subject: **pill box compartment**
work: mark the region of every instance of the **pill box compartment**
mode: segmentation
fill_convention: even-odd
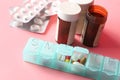
[[[73,52],[73,47],[71,46],[66,45],[62,44],[59,44],[57,48],[55,58],[53,62],[54,64],[54,69],[61,70],[67,72],[69,71],[70,65],[70,59]]]
[[[89,78],[93,78],[94,79],[99,80],[102,66],[104,59],[104,57],[103,56],[91,53],[88,55],[88,59],[86,63],[86,71],[85,76]]]
[[[70,65],[71,69],[70,67],[70,73],[77,74],[78,75],[85,76],[86,67],[85,66],[89,52],[88,49],[87,49],[80,47],[74,47],[74,51],[71,57],[71,61]]]
[[[54,44],[49,42],[45,42],[45,43],[42,48],[40,52],[40,65],[46,66],[52,68],[54,67],[53,63],[55,56],[56,53],[55,53],[58,46],[58,44]]]
[[[113,59],[108,57],[105,57],[102,70],[101,73],[101,77],[100,75],[101,80],[116,80],[116,79],[117,75],[116,77],[117,74],[119,62],[117,59]]]
[[[40,59],[39,61],[40,57],[40,51],[43,45],[44,45],[44,41],[35,39],[34,38],[30,38],[27,43],[23,51],[23,60],[29,62],[36,64],[39,64],[40,63]]]

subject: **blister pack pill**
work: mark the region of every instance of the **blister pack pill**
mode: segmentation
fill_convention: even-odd
[[[46,0],[24,0],[22,5],[11,8],[10,9],[10,14],[12,17],[12,21],[10,22],[10,26],[15,27],[17,27],[31,32],[40,33],[44,33],[46,29],[49,22],[51,16],[55,15],[57,11],[58,4],[60,4],[60,1],[58,0],[48,0],[50,1]]]

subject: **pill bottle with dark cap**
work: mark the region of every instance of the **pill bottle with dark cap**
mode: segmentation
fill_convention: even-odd
[[[68,45],[73,43],[74,39],[74,37],[76,29],[76,22],[78,21],[80,14],[81,9],[79,5],[75,3],[69,2],[66,1],[66,2],[61,3],[59,6],[57,14],[58,18],[57,19],[57,23],[56,34],[55,39],[58,43],[67,44],[68,44]]]
[[[78,22],[77,23],[76,30],[76,34],[81,34],[82,32],[83,27],[85,22],[86,24],[85,20],[87,11],[89,7],[89,6],[93,5],[94,1],[95,0],[69,0],[69,2],[74,2],[78,4],[81,8],[80,16]]]
[[[90,6],[87,12],[86,19],[87,23],[85,24],[84,25],[84,29],[83,27],[81,41],[84,45],[91,47],[94,47],[98,45],[99,39],[102,31],[104,27],[105,23],[107,19],[107,14],[108,16],[107,10],[101,6],[97,5],[93,5],[91,6]]]

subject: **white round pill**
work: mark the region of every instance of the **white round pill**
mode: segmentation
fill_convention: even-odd
[[[32,7],[33,6],[29,3],[28,3],[24,6],[28,9],[31,9]]]
[[[41,27],[39,25],[35,24],[34,24],[30,26],[30,30],[34,32],[40,31],[41,29]]]
[[[31,17],[25,16],[24,15],[23,20],[24,22],[28,22],[30,18]]]
[[[44,5],[44,3],[42,2],[40,2],[38,3],[40,7],[43,7]]]
[[[32,5],[37,4],[37,0],[31,0],[31,3],[34,4]]]
[[[24,14],[28,11],[26,11],[25,8],[21,8],[20,11],[23,15]]]
[[[39,6],[35,6],[34,9],[35,13],[37,11],[38,12],[40,8]]]
[[[30,11],[28,12],[29,16],[34,16],[34,12],[32,11]]]
[[[82,66],[84,65],[78,62],[73,62],[74,65]]]
[[[14,16],[15,19],[20,20],[21,19],[21,15],[18,13],[17,12]]]
[[[18,5],[17,7],[10,7],[9,11],[10,13],[10,15],[12,15],[19,9]]]

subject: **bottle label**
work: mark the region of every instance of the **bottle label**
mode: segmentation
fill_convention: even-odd
[[[100,25],[95,38],[94,41],[93,46],[97,46],[98,44],[99,39],[101,34],[104,27],[104,24],[100,24]]]
[[[59,43],[67,44],[68,39],[69,35],[70,28],[71,24],[71,22],[67,22],[62,20],[58,17],[57,22],[57,28],[56,32],[57,30],[56,37],[56,41]]]
[[[84,24],[82,31],[81,38],[81,43],[83,43],[86,31],[88,22],[87,19],[85,19]]]
[[[67,44],[72,44],[74,40],[74,37],[76,29],[76,23],[78,22],[74,21],[76,22],[71,22],[69,33],[68,37]]]
[[[69,44],[69,45],[73,43],[74,39],[74,37],[76,29],[76,22],[78,21],[69,22],[62,20],[58,17],[57,22],[56,34],[55,38],[58,43]]]

